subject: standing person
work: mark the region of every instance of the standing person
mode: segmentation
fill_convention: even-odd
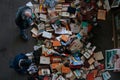
[[[28,40],[28,36],[26,35],[25,30],[34,24],[33,22],[32,15],[32,9],[30,7],[26,6],[23,6],[19,8],[16,14],[15,22],[17,26],[18,26],[20,31],[20,35],[22,38],[23,39],[27,41]]]

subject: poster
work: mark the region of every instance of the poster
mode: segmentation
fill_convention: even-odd
[[[109,70],[120,71],[120,49],[113,49],[109,50],[106,50],[105,53],[105,66],[106,70]]]

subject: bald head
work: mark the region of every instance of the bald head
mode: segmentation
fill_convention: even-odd
[[[32,15],[32,13],[28,10],[26,10],[24,14],[26,15],[24,16],[31,17]]]

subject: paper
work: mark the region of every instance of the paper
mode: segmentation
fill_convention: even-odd
[[[32,2],[28,2],[27,4],[26,2],[26,6],[33,7],[33,6]]]

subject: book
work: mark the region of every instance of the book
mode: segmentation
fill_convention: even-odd
[[[51,67],[52,70],[57,68],[58,65],[59,67],[60,63],[53,63],[52,62]]]
[[[61,16],[64,17],[69,17],[70,15],[70,13],[66,12],[61,12]]]
[[[105,72],[103,72],[102,75],[104,80],[107,80],[111,78],[111,76],[109,72],[107,71]]]
[[[80,43],[82,42],[78,39],[75,40],[70,44],[69,49],[72,51],[77,50],[83,47],[83,43]]]
[[[68,35],[61,35],[61,39],[66,42],[68,41],[69,37]]]
[[[97,19],[102,20],[106,20],[106,10],[99,9],[97,15]]]
[[[50,64],[50,57],[40,56],[40,64]]]
[[[80,70],[77,70],[73,71],[73,72],[78,79],[83,75],[81,74]]]
[[[43,14],[39,14],[41,15],[39,16],[41,21],[47,21],[47,15]]]
[[[61,75],[55,80],[65,80],[65,78]]]
[[[104,58],[102,51],[100,51],[95,53],[94,52],[94,56],[95,60],[103,60]]]
[[[55,40],[57,41],[52,41],[54,47],[57,46],[61,46],[61,45],[60,41],[59,41]]]
[[[44,32],[43,30],[42,37],[46,38],[50,38],[48,39],[52,38],[52,33],[45,31]]]
[[[90,65],[96,61],[92,58],[91,57],[88,61],[88,62]]]
[[[91,55],[87,52],[86,52],[83,54],[87,59],[90,58]]]
[[[71,72],[66,74],[66,78],[71,79],[69,80],[73,80],[77,77],[73,74],[72,70]]]
[[[71,71],[69,67],[65,67],[63,64],[62,69],[62,73],[70,73],[70,71]]]
[[[31,31],[36,37],[38,35],[38,31],[37,28],[32,28]]]
[[[50,75],[50,69],[41,69],[42,76],[43,75]]]
[[[35,13],[39,13],[40,12],[39,9],[39,4],[33,4],[33,12]]]

